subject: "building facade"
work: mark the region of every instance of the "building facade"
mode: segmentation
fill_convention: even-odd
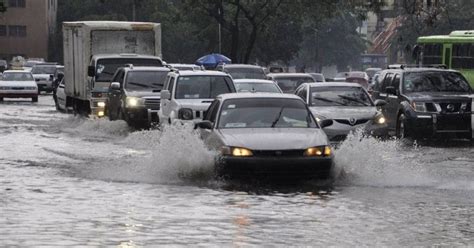
[[[57,0],[0,0],[7,7],[6,12],[0,13],[0,59],[10,60],[14,56],[22,56],[26,58],[44,58],[46,61],[48,54],[48,46],[50,37],[55,31],[56,26]]]

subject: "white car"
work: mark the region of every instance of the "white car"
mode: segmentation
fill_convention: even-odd
[[[56,90],[56,103],[55,101],[56,108],[58,111],[62,111],[67,112],[67,97],[65,91],[65,82],[64,77],[59,84]]]
[[[52,92],[53,91],[53,87],[54,73],[55,75],[57,69],[57,65],[54,63],[38,63],[33,66],[33,67],[31,71],[40,91]]]
[[[0,102],[4,100],[4,98],[31,98],[33,102],[38,102],[38,88],[36,83],[31,73],[26,71],[17,70],[8,70],[4,71],[0,81]]]
[[[252,79],[235,79],[234,82],[237,92],[253,92],[253,93],[257,92],[278,93],[283,93],[279,86],[278,86],[276,82],[270,80]]]
[[[165,84],[161,93],[161,100],[159,114],[159,118],[161,123],[167,122],[171,124],[178,120],[185,121],[190,121],[196,119],[202,119],[209,106],[218,95],[226,93],[232,93],[236,92],[232,78],[226,73],[215,71],[175,71],[168,74]]]

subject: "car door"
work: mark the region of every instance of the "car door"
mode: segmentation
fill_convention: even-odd
[[[121,106],[121,100],[123,88],[124,74],[125,74],[123,70],[119,70],[114,77],[113,76],[112,82],[116,82],[120,83],[121,87],[121,91],[113,91],[109,89],[108,100],[108,105],[107,103],[108,109],[108,114],[112,116],[110,117],[116,118]]]

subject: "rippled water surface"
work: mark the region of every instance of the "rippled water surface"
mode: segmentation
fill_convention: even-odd
[[[472,143],[454,142],[439,144],[403,144],[393,140],[381,141],[353,136],[336,150],[336,163],[343,176],[330,188],[311,183],[300,185],[247,185],[237,182],[229,183],[214,180],[212,176],[214,153],[205,149],[201,141],[185,127],[176,127],[150,131],[130,132],[125,123],[102,120],[87,120],[56,112],[50,95],[46,95],[36,104],[25,101],[6,101],[0,105],[0,247],[25,246],[101,246],[146,247],[157,245],[222,245],[229,246],[252,245],[311,246],[420,246],[435,245],[458,246],[474,246],[474,151]]]

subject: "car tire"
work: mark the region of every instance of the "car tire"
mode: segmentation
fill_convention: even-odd
[[[36,96],[37,97],[32,97],[32,102],[38,102],[38,97]]]
[[[396,137],[399,139],[403,139],[408,138],[409,135],[408,135],[406,123],[406,118],[404,114],[402,113],[398,116],[396,126]]]

